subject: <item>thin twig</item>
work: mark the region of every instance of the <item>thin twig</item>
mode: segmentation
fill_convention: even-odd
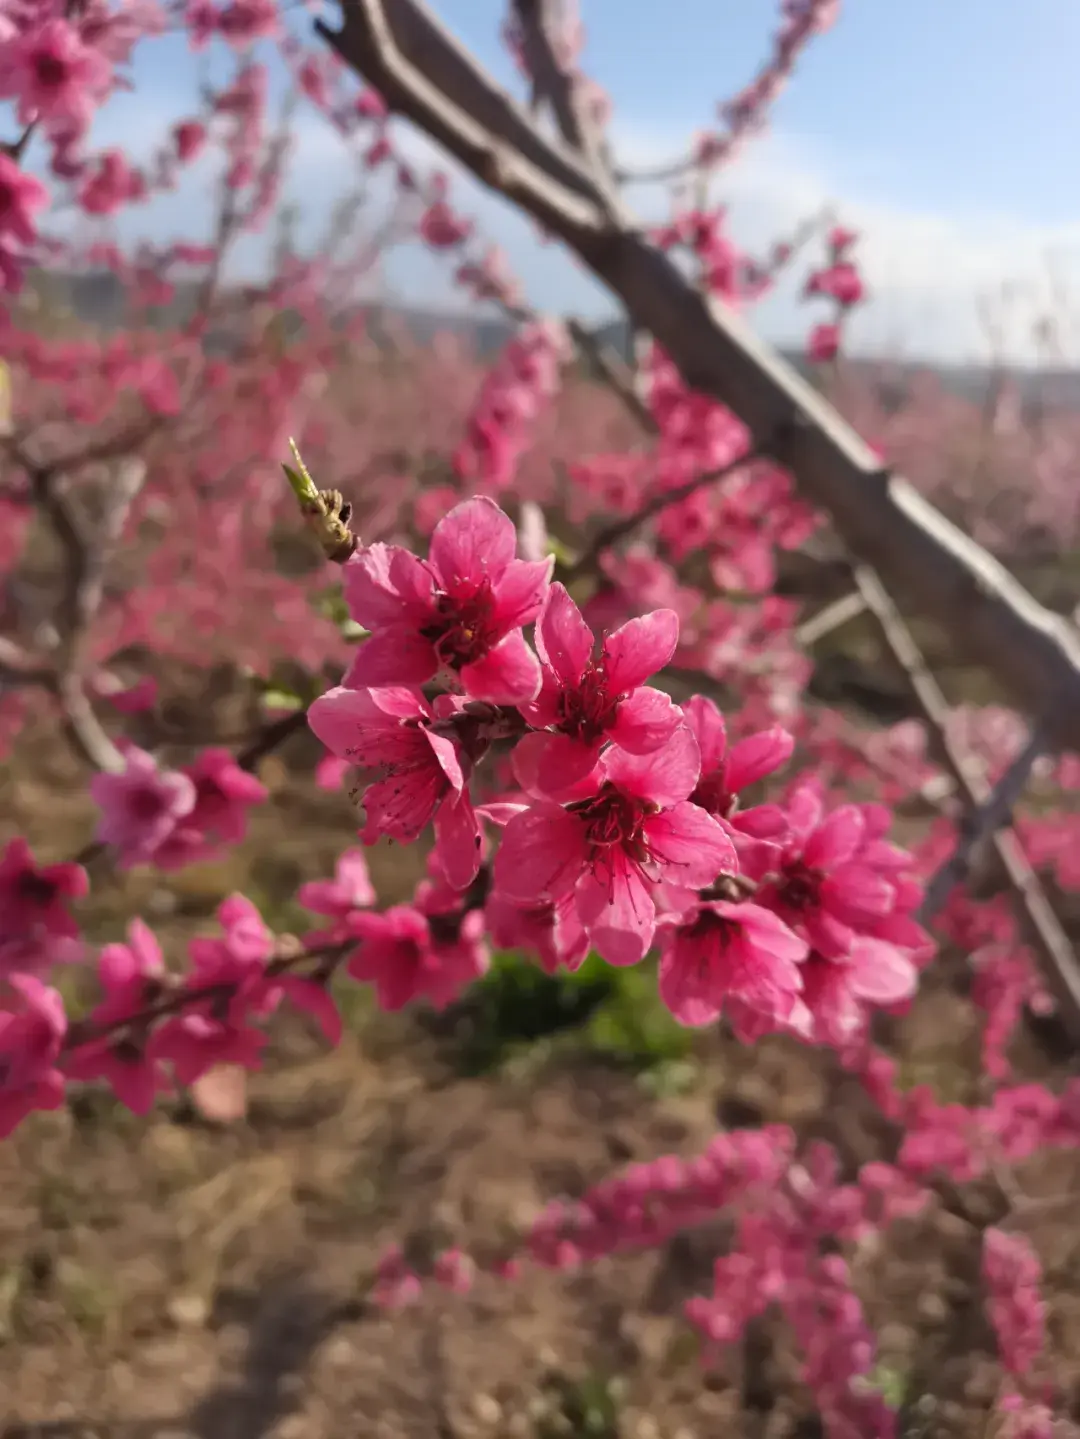
[[[904,674],[927,727],[931,749],[972,806],[982,806],[990,796],[991,786],[953,743],[948,732],[949,705],[908,628],[878,576],[864,564],[855,568],[856,583],[869,611],[874,615],[888,648]],[[990,839],[1010,888],[1022,923],[1057,1002],[1059,1013],[1074,1042],[1080,1042],[1080,970],[1073,947],[1014,832],[1000,829]]]
[[[961,820],[958,842],[953,852],[940,867],[928,885],[921,913],[922,921],[927,922],[943,908],[953,888],[964,881],[970,872],[975,855],[981,844],[995,832],[1009,825],[1012,812],[1028,782],[1033,765],[1045,753],[1046,743],[1042,728],[1036,725],[1027,743],[983,802],[968,809]]]
[[[566,569],[561,577],[565,582],[574,580],[595,570],[601,556],[631,534],[640,529],[668,508],[685,500],[702,489],[722,481],[738,470],[762,458],[759,452],[753,451],[736,458],[725,465],[699,475],[676,488],[656,495],[633,513],[611,524],[600,531],[583,554]]]

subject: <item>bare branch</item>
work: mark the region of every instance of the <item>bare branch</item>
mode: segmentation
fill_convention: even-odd
[[[521,27],[523,56],[534,81],[537,98],[549,102],[563,137],[583,158],[598,187],[604,194],[607,211],[616,215],[619,206],[603,141],[583,102],[581,87],[560,65],[550,31],[550,0],[514,0],[513,8]]]
[[[315,26],[345,61],[378,89],[389,108],[406,115],[470,168],[484,183],[530,210],[539,205],[541,223],[572,215],[575,228],[592,235],[605,231],[607,224],[596,185],[581,163],[552,141],[537,132],[529,115],[474,65],[470,57],[422,5],[384,7],[382,0],[349,0],[343,6],[344,28],[335,34],[320,20]]]
[[[964,881],[970,871],[975,854],[981,844],[995,832],[1009,825],[1012,811],[1027,785],[1033,765],[1045,751],[1046,743],[1041,727],[1035,726],[1027,743],[982,803],[967,810],[961,821],[959,841],[952,855],[942,864],[928,886],[922,910],[923,920],[929,920],[943,908],[953,888]]]
[[[857,592],[842,597],[828,605],[816,615],[801,624],[796,631],[796,638],[800,645],[808,648],[842,627],[865,612],[867,607],[864,597]]]
[[[861,564],[854,570],[858,590],[876,620],[889,650],[903,672],[927,726],[931,747],[942,766],[953,776],[959,790],[972,806],[981,807],[990,799],[991,789],[985,778],[956,747],[948,735],[949,706],[909,630],[877,575]],[[1020,919],[1056,999],[1061,1018],[1074,1041],[1080,1042],[1080,968],[1073,948],[1015,834],[1010,830],[998,830],[991,841],[1018,909]],[[925,923],[933,916],[925,905],[921,917]]]

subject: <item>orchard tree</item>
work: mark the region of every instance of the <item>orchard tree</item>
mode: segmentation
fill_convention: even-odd
[[[548,972],[655,962],[660,1000],[684,1026],[727,1025],[747,1046],[776,1033],[831,1051],[895,1128],[891,1153],[846,1175],[836,1150],[781,1126],[722,1132],[698,1159],[633,1167],[481,1255],[450,1247],[422,1273],[394,1249],[373,1276],[372,1297],[388,1307],[417,1299],[427,1279],[460,1290],[532,1263],[566,1269],[630,1247],[653,1246],[722,1210],[733,1217],[737,1242],[685,1313],[711,1357],[775,1305],[799,1337],[807,1383],[830,1435],[894,1435],[897,1412],[874,1378],[876,1346],[852,1276],[851,1255],[899,1218],[931,1213],[953,1186],[984,1177],[1023,1207],[1016,1167],[1041,1150],[1080,1140],[1080,1091],[1022,1082],[1007,1047],[1026,1006],[1080,1037],[1080,974],[1044,882],[1076,888],[1080,646],[1075,634],[917,492],[751,329],[744,313],[814,246],[804,294],[815,309],[807,359],[827,367],[841,355],[846,315],[865,299],[854,232],[813,223],[760,258],[741,254],[710,191],[725,164],[756,134],[810,42],[836,23],[839,0],[784,0],[763,69],[671,166],[672,215],[657,227],[633,216],[603,93],[582,71],[583,31],[571,5],[514,0],[503,35],[521,73],[522,99],[501,88],[418,0],[351,0],[315,23],[273,0],[111,6],[104,0],[20,0],[0,8],[0,95],[11,107],[0,159],[0,268],[9,412],[0,444],[0,714],[8,747],[48,713],[59,717],[84,764],[98,828],[81,854],[37,856],[17,833],[0,857],[0,1133],[65,1102],[73,1085],[105,1084],[137,1115],[226,1065],[258,1067],[275,1011],[299,1007],[339,1040],[343,985],[371,985],[381,1007],[449,1006],[486,973],[493,949],[519,951]],[[95,945],[80,921],[80,901],[114,869],[178,870],[239,843],[252,806],[270,802],[257,770],[271,750],[306,726],[325,747],[321,782],[348,787],[362,812],[359,844],[344,843],[333,875],[311,874],[296,898],[316,919],[307,934],[274,934],[249,898],[233,894],[175,969],[143,917],[121,943]],[[429,470],[399,458],[347,384],[381,374],[359,299],[380,254],[406,237],[442,257],[460,289],[515,326]],[[630,363],[574,317],[535,313],[442,172],[423,173],[401,145],[400,116],[572,253],[622,303],[635,340]],[[964,954],[984,1025],[985,1095],[969,1107],[903,1086],[881,1040],[889,1017],[906,1013],[942,939]],[[1054,1404],[1035,1249],[1002,1224],[981,1235],[987,1311],[998,1341],[1008,1433],[1050,1435]],[[147,162],[93,144],[95,117],[129,81],[135,51],[178,35],[213,60],[210,79]],[[906,682],[914,719],[871,736],[845,716],[804,702],[815,643],[863,613]],[[316,244],[300,247],[281,203],[299,107],[323,116],[355,178]],[[243,677],[252,701],[241,740],[164,733],[158,696],[172,674],[226,664]],[[125,248],[106,222],[176,187],[212,154],[221,166],[213,235]],[[890,591],[918,601],[963,656],[982,664],[1018,710],[950,708]],[[851,592],[810,616],[776,592],[778,558],[832,538]],[[48,311],[49,280],[104,271],[113,277],[123,323],[112,331]],[[363,848],[383,839],[425,846],[427,873],[409,902],[380,907]],[[543,429],[582,375],[612,423],[575,432],[573,453],[555,465]],[[233,247],[279,218],[261,281],[231,278]],[[68,965],[92,972],[99,992],[85,1013],[68,1009],[57,976]],[[258,706],[288,663],[293,708],[259,725]],[[394,193],[388,220],[369,226],[361,196],[380,174]],[[905,848],[890,838],[898,806],[925,821]]]

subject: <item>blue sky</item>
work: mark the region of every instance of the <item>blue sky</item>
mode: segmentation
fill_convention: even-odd
[[[1080,193],[1075,184],[1075,137],[1080,131],[1080,91],[1074,73],[1080,46],[1080,4],[1073,0],[844,0],[837,26],[807,49],[792,84],[774,110],[772,126],[717,183],[716,195],[730,202],[733,231],[755,251],[826,201],[864,233],[863,265],[875,297],[853,333],[862,348],[971,358],[987,350],[977,303],[988,303],[1002,318],[1005,349],[1025,359],[1030,323],[1047,308],[1051,273],[1080,297]],[[753,74],[767,50],[779,6],[771,0],[580,0],[588,35],[587,65],[614,98],[616,142],[628,162],[678,155],[692,131],[711,122],[717,101],[735,92]],[[460,204],[507,250],[534,303],[545,308],[603,314],[604,295],[553,249],[537,247],[528,228],[479,187],[463,182],[454,188]],[[96,140],[139,144],[182,110],[199,72],[194,59],[174,40],[148,42],[136,53],[134,94],[111,102],[99,119]],[[298,179],[292,189],[313,224],[342,189],[343,152],[313,114],[300,125]],[[438,13],[503,79],[513,76],[497,36],[504,0],[435,0]],[[411,248],[390,257],[380,282],[399,298],[437,305],[454,303],[443,266]],[[193,188],[125,221],[125,230],[161,237],[196,225],[211,185],[205,173]],[[785,291],[758,312],[760,328],[777,339],[804,334],[811,316]],[[631,193],[644,215],[660,217],[666,204],[662,192],[648,187]],[[1080,345],[1078,318],[1058,305],[1065,349]],[[408,139],[418,160],[436,160],[430,146]],[[1017,290],[1009,302],[1000,296],[1006,281]]]

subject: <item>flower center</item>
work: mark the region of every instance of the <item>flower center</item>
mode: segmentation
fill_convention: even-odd
[[[737,809],[738,797],[727,790],[725,771],[722,764],[719,768],[702,777],[689,800],[714,816],[728,818]]]
[[[819,903],[821,885],[824,875],[804,864],[800,859],[785,866],[779,889],[781,901],[794,910],[801,911],[815,907]]]
[[[53,54],[43,52],[34,57],[34,70],[37,80],[43,87],[55,89],[65,84],[69,76],[69,68],[66,62]]]
[[[18,892],[21,899],[34,906],[44,909],[53,901],[59,889],[55,882],[41,875],[28,871],[18,878]]]
[[[493,595],[490,580],[485,578],[471,596],[462,597],[439,593],[437,600],[438,616],[420,632],[433,643],[440,662],[446,667],[455,671],[482,658],[494,645],[499,637],[494,617]]]
[[[131,814],[135,819],[146,822],[156,819],[162,812],[164,807],[161,795],[155,790],[151,788],[136,789],[130,796],[128,807]]]
[[[649,857],[648,843],[644,831],[644,821],[655,809],[645,801],[625,793],[610,782],[605,782],[596,796],[568,807],[571,811],[580,815],[585,823],[590,863],[600,860],[617,848],[621,848],[637,862],[644,863]]]
[[[560,693],[558,727],[562,732],[586,744],[592,744],[601,739],[613,720],[621,697],[609,695],[604,669],[590,662],[577,688]]]

